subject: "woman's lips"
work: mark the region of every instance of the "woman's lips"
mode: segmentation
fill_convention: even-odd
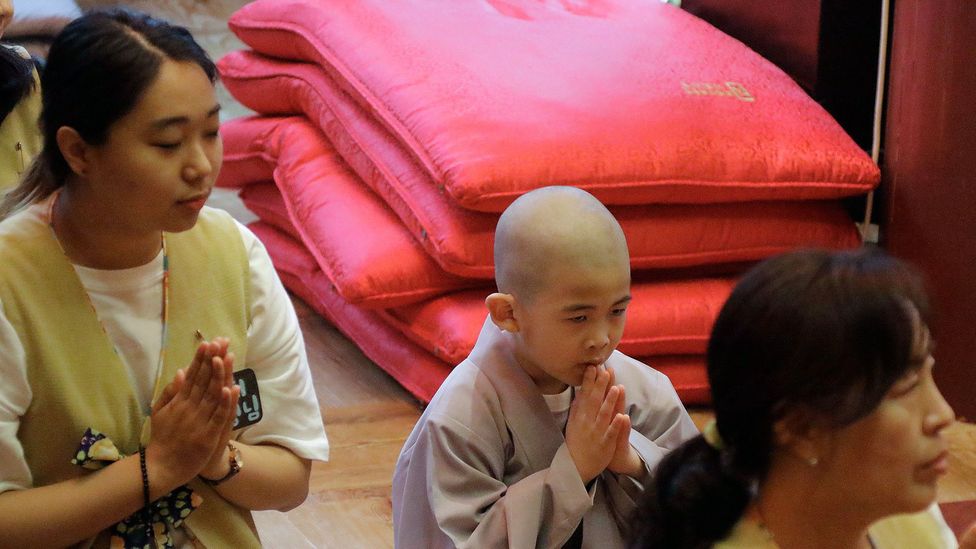
[[[921,465],[920,470],[923,472],[929,472],[939,476],[946,474],[948,472],[949,464],[949,455],[948,451],[943,451],[933,459]]]

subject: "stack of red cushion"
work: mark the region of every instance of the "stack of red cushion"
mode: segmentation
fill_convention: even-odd
[[[233,52],[218,62],[222,79],[235,98],[261,115],[224,124],[225,162],[219,185],[241,188],[242,199],[262,220],[254,224],[288,286],[357,342],[367,355],[421,399],[428,400],[450,368],[469,352],[485,316],[483,298],[492,291],[492,234],[499,214],[517,195],[541,186],[566,183],[586,189],[609,205],[627,235],[635,281],[622,350],[667,373],[686,402],[705,402],[708,397],[702,359],[710,326],[743,265],[800,246],[843,248],[859,244],[855,226],[837,199],[871,190],[879,179],[878,169],[827,113],[780,70],[738,42],[677,8],[644,0],[432,2],[401,0],[256,0],[231,17],[231,28],[253,50]]]

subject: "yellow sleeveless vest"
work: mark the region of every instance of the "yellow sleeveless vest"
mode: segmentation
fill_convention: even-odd
[[[878,549],[944,549],[945,545],[942,540],[938,524],[932,514],[926,511],[920,513],[896,515],[878,521],[869,528],[869,533],[873,542]],[[778,545],[769,537],[755,521],[744,518],[735,527],[729,537],[713,545],[714,549],[779,549]]]
[[[34,397],[17,431],[36,486],[43,486],[89,473],[70,462],[87,427],[92,427],[112,439],[123,454],[136,454],[140,443],[148,443],[149,424],[139,407],[124,366],[99,323],[77,275],[45,223],[33,216],[18,214],[0,224],[0,301],[26,352],[27,376]],[[169,316],[161,386],[155,387],[156,396],[180,368],[188,366],[197,346],[196,329],[210,338],[220,335],[230,338],[237,365],[246,365],[246,339],[250,307],[248,257],[235,222],[225,212],[205,208],[193,230],[166,235],[169,269]],[[261,547],[249,512],[228,502],[207,485],[195,479],[190,485],[205,501],[185,522],[205,547]],[[94,544],[108,546],[105,533]]]

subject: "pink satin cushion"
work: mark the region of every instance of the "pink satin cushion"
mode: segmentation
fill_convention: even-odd
[[[388,307],[412,303],[453,290],[471,286],[472,282],[443,271],[410,235],[389,208],[350,172],[317,130],[302,120],[296,119],[239,120],[224,126],[245,125],[260,129],[266,156],[274,161],[273,176],[278,189],[255,184],[245,187],[242,194],[246,205],[261,217],[280,227],[290,227],[293,235],[297,235],[345,300],[370,307]]]
[[[735,280],[718,278],[689,278],[689,279],[635,282],[631,288],[632,302],[628,308],[626,329],[618,346],[619,350],[631,356],[686,355],[704,355],[714,319],[730,292]],[[487,313],[483,300],[493,289],[483,288],[463,291],[441,296],[413,305],[389,309],[381,313],[388,322],[421,346],[449,363],[458,363],[471,352]]]
[[[464,208],[497,212],[526,190],[552,184],[571,184],[587,189],[608,204],[682,203],[829,198],[862,193],[878,184],[879,170],[832,118],[785,73],[747,47],[684,11],[649,0],[596,0],[587,2],[512,0],[418,2],[405,0],[258,0],[243,7],[230,18],[231,30],[256,51],[279,58],[308,61],[321,67],[378,122],[435,183]]]
[[[360,347],[364,354],[393,377],[411,393],[424,402],[428,402],[454,365],[441,360],[403,334],[394,326],[387,322],[388,318],[376,311],[348,303],[334,292],[329,281],[303,246],[287,235],[260,221],[249,226],[264,243],[285,285],[320,314],[327,318]],[[710,398],[703,355],[681,355],[677,356],[659,356],[641,359],[669,377],[679,396],[687,404],[707,404]]]
[[[627,237],[633,269],[658,269],[753,261],[799,247],[850,248],[860,244],[855,227],[841,204],[829,201],[800,201],[683,205],[611,206]],[[407,231],[431,255],[442,270],[464,277],[493,279],[493,235],[497,215],[463,209],[433,187],[412,162],[404,162],[384,176],[374,169],[375,165],[349,149],[347,140],[339,140],[337,149],[366,182],[399,217],[398,230]],[[329,173],[345,170],[330,164],[338,162],[333,148],[310,122],[293,117],[284,122],[275,118],[233,120],[223,125],[226,133],[237,135],[244,131],[233,127],[239,124],[252,132],[258,145],[248,144],[244,153],[258,146],[276,150],[265,155],[270,158],[285,155],[293,160],[275,178],[285,194],[318,193],[323,186],[309,182],[318,178],[317,172]],[[245,86],[240,95],[245,98],[304,98],[309,104],[318,93],[298,78],[275,77],[261,80],[263,86]],[[224,186],[254,177],[249,173],[236,174],[234,165],[225,165],[220,178]],[[261,126],[282,124],[289,129],[285,139]],[[335,129],[339,123],[323,114],[317,125]],[[317,216],[309,207],[297,223],[300,227]],[[241,154],[229,142],[224,149],[230,154]],[[225,76],[226,84],[233,89],[237,82]],[[343,176],[344,185],[360,185]],[[320,103],[317,113],[331,112]],[[235,141],[239,147],[250,141],[240,138]],[[330,237],[322,232],[319,247]],[[343,232],[331,236],[342,239]],[[315,169],[303,163],[314,163]],[[394,231],[392,225],[383,229]]]

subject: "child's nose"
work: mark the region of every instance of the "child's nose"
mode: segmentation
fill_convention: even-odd
[[[590,335],[586,345],[590,349],[601,349],[605,347],[609,344],[610,339],[608,331],[602,329]]]

